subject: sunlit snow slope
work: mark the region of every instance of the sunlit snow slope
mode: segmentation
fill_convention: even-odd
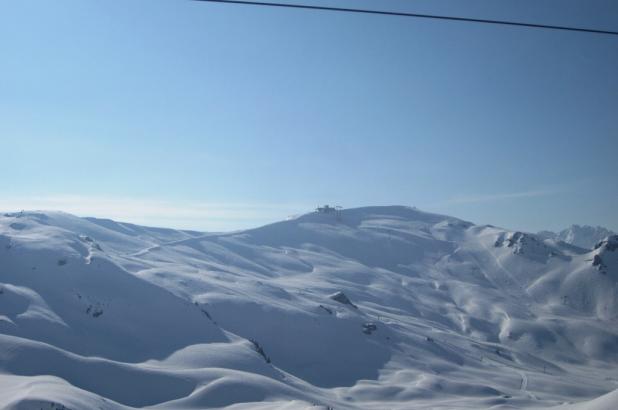
[[[144,227],[54,212],[23,212],[0,215],[0,409],[198,409],[227,407],[231,409],[329,409],[517,408],[618,409],[618,236],[609,236],[590,250],[537,235],[477,225],[450,217],[398,206],[361,208],[307,215],[243,232],[213,234]]]

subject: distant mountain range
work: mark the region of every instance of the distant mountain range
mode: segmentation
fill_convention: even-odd
[[[615,235],[616,233],[606,228],[599,226],[579,225],[575,224],[557,233],[550,231],[542,231],[537,234],[544,239],[550,239],[559,240],[586,249],[591,249],[602,240],[609,236]]]

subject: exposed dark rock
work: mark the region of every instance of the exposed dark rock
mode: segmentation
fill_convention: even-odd
[[[92,238],[86,235],[79,235],[79,239],[83,242],[87,243],[88,244],[93,248],[97,250],[102,251],[101,246]]]
[[[103,314],[103,310],[101,306],[95,305],[89,305],[86,311],[87,314],[92,316],[92,317],[96,318],[102,315]]]
[[[72,410],[72,409],[61,404],[53,402],[50,402],[50,408],[54,410]]]
[[[352,303],[349,299],[343,292],[339,291],[329,296],[329,298],[343,304],[349,305],[356,309],[358,309],[358,307]]]
[[[332,315],[333,313],[334,312],[330,309],[320,304],[319,307],[324,310],[329,314]]]
[[[612,252],[616,251],[618,248],[618,235],[611,235],[596,244],[594,248],[596,250],[602,248],[607,251]]]
[[[612,235],[607,237],[603,240],[597,243],[594,248],[594,255],[592,261],[592,266],[596,267],[602,274],[607,274],[608,261],[613,261],[614,256],[610,255],[618,250],[618,235]],[[610,266],[612,265],[610,262]]]
[[[371,322],[368,322],[363,324],[363,333],[367,334],[371,334],[378,329],[376,324]]]
[[[494,247],[500,247],[512,249],[513,254],[523,256],[527,258],[544,264],[549,258],[554,257],[564,259],[568,259],[568,256],[564,255],[560,250],[552,248],[546,245],[540,238],[535,235],[521,232],[513,232],[509,233],[503,233],[499,235],[494,244]]]
[[[203,308],[200,309],[203,314],[207,317],[208,317],[208,319],[212,320],[212,317],[210,315],[208,311]]]
[[[600,268],[604,267],[603,261],[602,261],[601,257],[597,254],[598,255],[594,255],[593,261],[592,265],[594,266],[598,266]]]
[[[260,344],[255,340],[254,339],[250,339],[250,341],[253,345],[255,351],[262,356],[266,363],[271,363],[271,359],[267,356]]]

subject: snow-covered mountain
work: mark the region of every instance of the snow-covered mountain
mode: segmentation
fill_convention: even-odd
[[[7,409],[202,409],[206,408],[281,409],[540,408],[585,401],[596,408],[610,409],[615,403],[618,378],[618,237],[610,236],[588,251],[559,239],[477,225],[455,218],[398,206],[349,209],[338,212],[310,213],[293,219],[246,231],[218,234],[150,228],[53,212],[24,212],[0,216],[0,407]]]
[[[606,228],[600,226],[578,225],[573,225],[557,233],[549,231],[542,231],[537,234],[544,239],[551,239],[560,240],[573,245],[576,246],[587,249],[591,249],[602,240],[610,236],[617,235],[614,232]]]

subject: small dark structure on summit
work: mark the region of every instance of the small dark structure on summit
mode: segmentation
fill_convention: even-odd
[[[315,211],[318,213],[323,214],[331,214],[335,215],[337,220],[340,221],[341,219],[341,212],[342,208],[341,206],[337,206],[333,207],[327,204],[323,206],[318,206]]]
[[[335,213],[339,207],[331,207],[330,205],[326,204],[326,205],[317,207],[316,210],[317,213]]]

